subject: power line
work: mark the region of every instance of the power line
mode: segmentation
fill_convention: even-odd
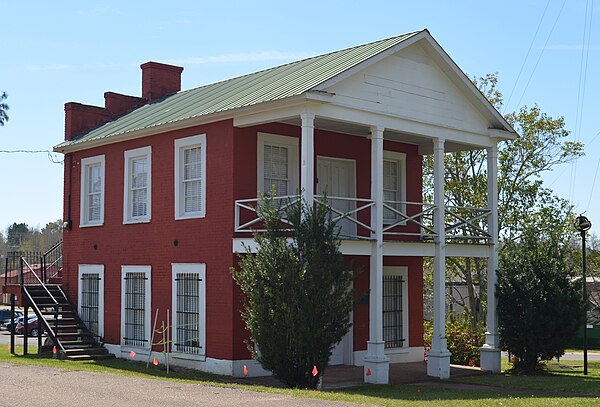
[[[557,16],[547,37],[543,47],[536,62],[527,82],[522,94],[516,106],[520,106],[522,100],[531,81],[542,57],[553,32],[561,15],[567,0],[564,0],[562,5]]]
[[[577,102],[576,115],[575,136],[574,138],[577,143],[581,135],[581,130],[585,96],[585,89],[587,77],[587,69],[589,57],[590,39],[593,11],[593,0],[591,0],[591,8],[590,5],[590,0],[587,0],[586,4],[584,24],[582,43],[582,51],[581,55]],[[571,201],[574,194],[574,186],[576,178],[578,160],[576,159],[572,166],[569,194],[569,198]],[[590,9],[589,18],[589,25],[588,22],[588,8]]]
[[[503,113],[505,113],[512,98],[514,92],[517,86],[523,71],[532,49],[545,16],[549,6],[551,0],[548,1],[541,17],[534,35],[528,50],[525,58],[519,72],[516,80],[507,101],[504,105]]]
[[[64,159],[60,159],[56,158],[56,154],[52,151],[48,150],[30,150],[20,149],[17,149],[13,150],[0,150],[0,153],[13,154],[23,153],[28,154],[36,154],[43,153],[47,154],[48,160],[53,163],[58,164],[62,164],[64,161]]]
[[[600,158],[599,156],[598,160],[593,180],[592,185],[590,191],[590,195],[589,197],[587,206],[585,211],[587,212],[591,203],[592,198],[598,173],[600,168]],[[600,137],[600,131],[599,131],[592,140],[592,143],[599,135]]]

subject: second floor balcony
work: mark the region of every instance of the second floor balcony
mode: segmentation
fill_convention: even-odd
[[[385,241],[411,242],[420,241],[435,241],[438,235],[434,225],[435,204],[423,202],[391,201],[383,200],[383,222],[380,226]],[[332,221],[337,223],[340,240],[372,240],[378,226],[372,219],[372,213],[375,203],[374,199],[329,196],[325,197],[318,195],[314,197],[315,204],[325,200]],[[490,208],[444,206],[444,221],[445,241],[449,243],[487,244],[491,236],[488,229],[487,220]],[[239,235],[264,231],[264,225],[257,213],[258,198],[235,200],[235,215],[234,232]],[[274,197],[274,203],[279,212],[282,222],[282,228],[291,230],[292,226],[287,217],[290,208],[301,203],[301,195]]]

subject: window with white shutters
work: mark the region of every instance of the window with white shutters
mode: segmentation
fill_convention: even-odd
[[[98,226],[103,224],[104,210],[104,186],[105,160],[104,155],[81,159],[81,199],[80,222],[80,226]]]
[[[280,146],[265,144],[264,147],[264,188],[263,193],[269,193],[274,189],[277,196],[284,196],[289,195],[288,184],[289,183],[288,176],[288,148]]]
[[[172,283],[173,323],[172,351],[185,355],[204,355],[205,331],[205,264],[172,264],[173,281]]]
[[[151,217],[151,147],[145,147],[140,149],[130,150],[125,152],[124,213],[124,223],[149,222]]]
[[[298,162],[299,143],[297,138],[293,137],[275,135],[263,133],[258,133],[258,192],[268,194],[274,189],[276,196],[284,196],[296,194],[298,189]]]
[[[150,266],[122,266],[122,297],[121,301],[122,305],[122,345],[140,348],[150,348],[150,340]]]
[[[205,135],[199,135],[175,140],[175,218],[180,219],[205,217],[205,191],[206,139]]]
[[[405,202],[405,155],[401,153],[397,153],[388,151],[384,151],[383,174],[383,196],[385,204],[390,207],[384,207],[384,211],[383,216],[384,220],[384,224],[392,224],[403,219],[397,212],[404,213],[406,205]]]

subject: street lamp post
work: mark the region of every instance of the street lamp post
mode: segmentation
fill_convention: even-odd
[[[576,229],[580,232],[582,240],[582,276],[583,286],[582,292],[584,304],[584,320],[583,339],[584,361],[584,375],[588,375],[587,346],[587,302],[588,304],[587,293],[586,268],[586,246],[585,242],[586,236],[586,231],[591,228],[591,223],[587,217],[581,215],[577,218]]]

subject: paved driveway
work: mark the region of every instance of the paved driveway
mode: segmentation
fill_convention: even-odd
[[[42,405],[73,406],[138,406],[142,407],[155,406],[192,406],[196,405],[211,406],[277,407],[332,406],[354,406],[354,404],[330,402],[312,399],[294,398],[288,396],[229,388],[216,387],[199,384],[180,383],[162,380],[65,370],[34,366],[0,363],[0,406],[14,407]]]

